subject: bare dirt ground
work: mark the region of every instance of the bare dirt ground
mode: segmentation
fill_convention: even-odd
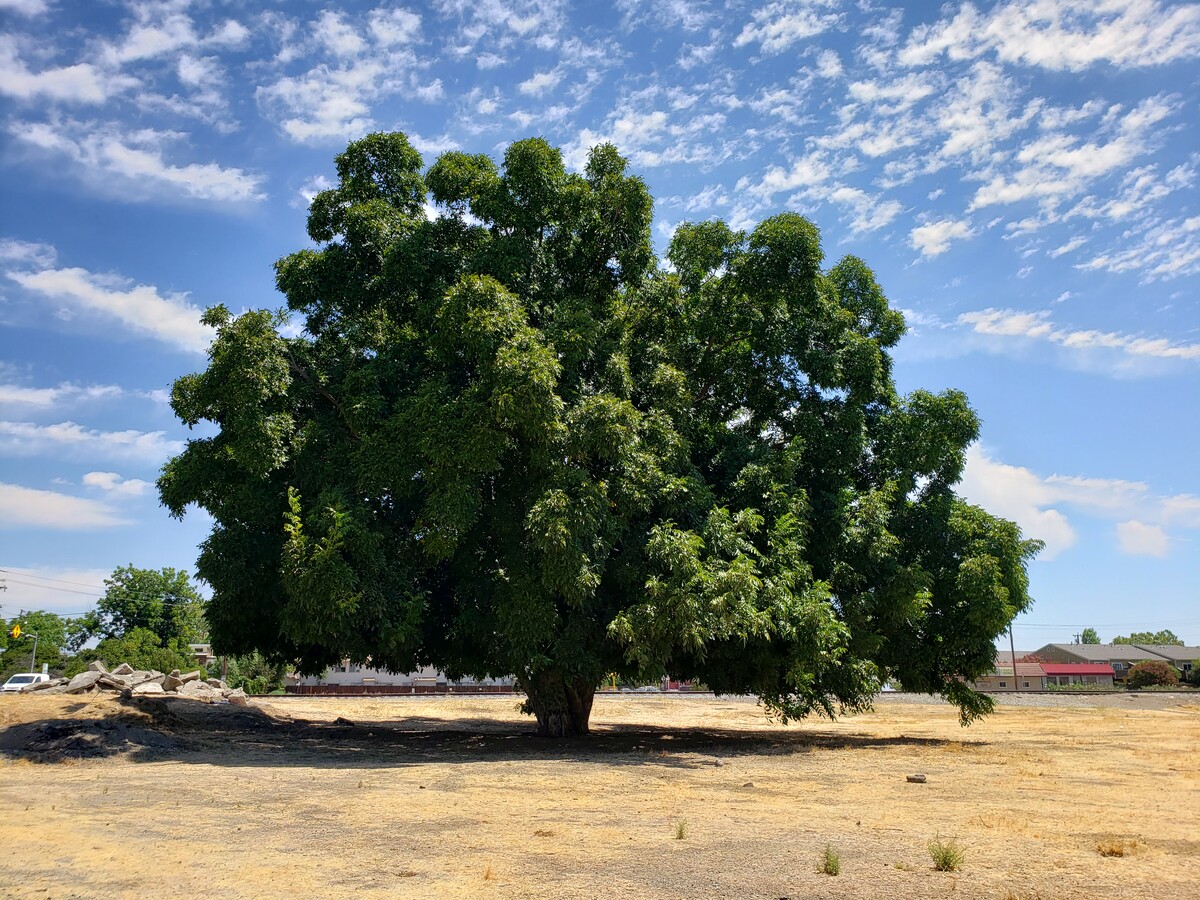
[[[24,898],[480,897],[605,898],[1133,898],[1193,896],[1200,881],[1200,697],[1071,697],[1041,708],[1004,704],[991,719],[964,730],[944,704],[884,695],[875,712],[834,722],[813,720],[785,727],[769,721],[752,701],[706,697],[603,695],[597,699],[591,739],[557,742],[537,739],[512,698],[271,698],[242,709],[187,700],[30,696],[0,697],[0,896]],[[965,864],[958,872],[935,872],[926,845],[938,835],[962,846]],[[840,856],[841,874],[833,878],[818,871],[827,845]],[[929,781],[911,785],[904,776],[921,772]]]

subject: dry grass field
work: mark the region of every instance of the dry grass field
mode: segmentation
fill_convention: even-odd
[[[0,697],[0,896],[27,898],[475,897],[604,898],[1146,898],[1195,896],[1200,880],[1200,703],[1196,697],[1064,698],[1052,707],[1002,706],[993,718],[964,730],[947,706],[886,696],[875,712],[834,722],[813,720],[785,727],[769,721],[751,700],[610,694],[597,699],[590,739],[555,743],[534,737],[514,698],[271,698],[244,709],[195,701],[33,696]],[[935,871],[926,845],[936,836],[957,842],[964,860],[958,872]],[[827,846],[841,861],[836,878],[819,871]],[[924,785],[905,781],[918,771],[928,776]]]

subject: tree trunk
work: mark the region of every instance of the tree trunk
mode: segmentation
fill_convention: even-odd
[[[522,710],[536,716],[538,735],[548,737],[567,737],[587,735],[595,690],[595,684],[569,680],[558,670],[549,670],[527,679],[522,679],[522,686],[527,696]]]

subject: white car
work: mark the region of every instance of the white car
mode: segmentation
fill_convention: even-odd
[[[20,673],[12,676],[0,687],[0,692],[18,692],[32,685],[49,681],[50,679],[49,675],[40,673]]]

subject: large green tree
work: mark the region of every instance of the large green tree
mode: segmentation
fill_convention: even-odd
[[[185,648],[187,643],[205,641],[207,630],[204,615],[205,600],[192,583],[187,572],[167,567],[159,570],[137,568],[131,565],[118,567],[105,582],[106,589],[96,608],[85,620],[84,626],[91,635],[104,639],[121,638],[137,629],[142,629],[156,636],[160,645]]]
[[[747,235],[714,221],[679,227],[661,268],[650,245],[651,197],[611,145],[594,148],[581,175],[566,172],[559,152],[539,138],[510,144],[499,167],[488,156],[446,153],[429,170],[402,134],[373,134],[337,157],[338,184],[313,199],[307,225],[314,244],[277,262],[277,285],[305,327],[299,338],[280,334],[281,314],[210,309],[205,320],[217,330],[206,371],[177,380],[171,405],[186,424],[214,423],[216,434],[191,440],[159,478],[161,499],[176,517],[196,503],[215,519],[197,566],[214,593],[207,613],[218,652],[267,654],[315,673],[344,657],[397,671],[433,663],[452,676],[516,674],[544,735],[586,733],[594,690],[607,672],[641,680],[669,671],[726,692],[753,692],[782,718],[866,707],[883,678],[949,697],[968,721],[991,706],[963,683],[994,666],[994,639],[1029,602],[1025,565],[1039,545],[952,492],[979,424],[961,392],[897,394],[889,352],[905,330],[867,265],[849,256],[826,270],[816,226],[794,213],[769,218]],[[434,220],[423,213],[430,196],[441,211]]]

